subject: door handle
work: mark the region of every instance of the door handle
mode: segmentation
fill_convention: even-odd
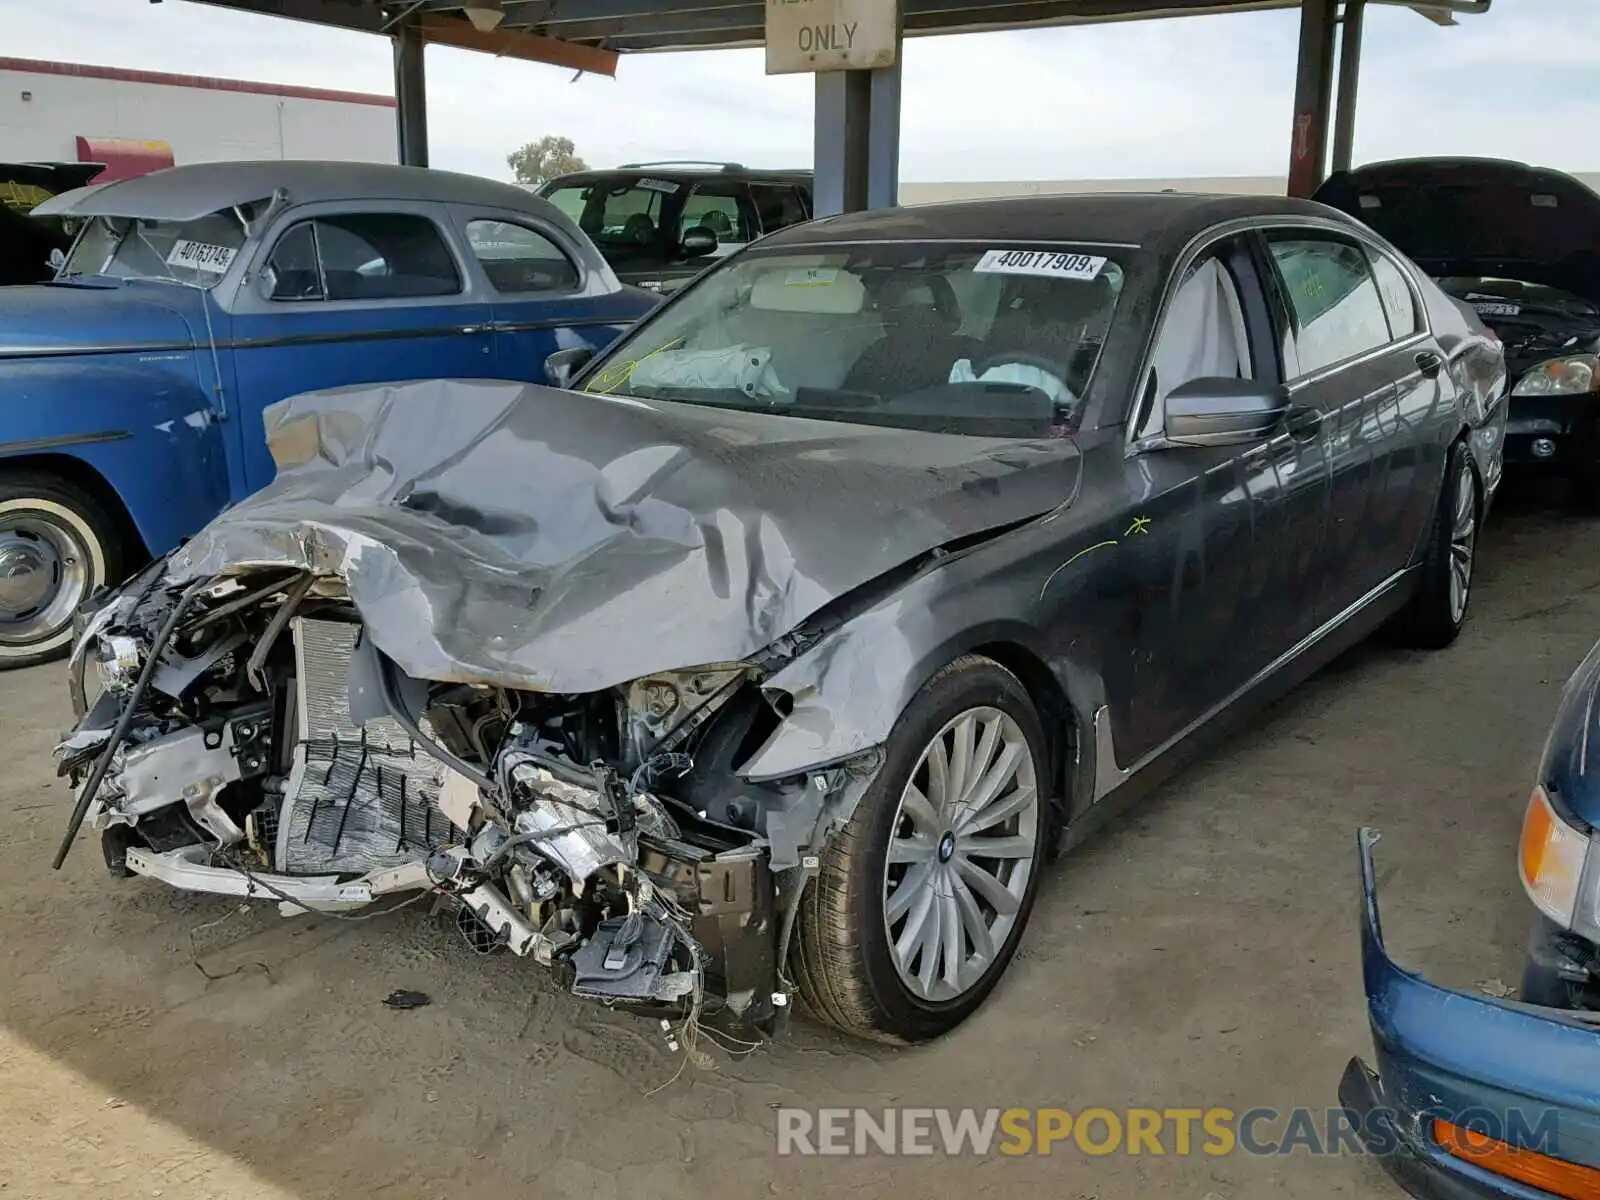
[[[1424,350],[1418,352],[1414,357],[1415,364],[1425,377],[1432,378],[1437,377],[1444,365],[1444,360],[1440,355],[1430,350]]]
[[[486,334],[493,331],[493,326],[485,324],[486,325],[470,325],[461,327],[459,332],[464,335]]]

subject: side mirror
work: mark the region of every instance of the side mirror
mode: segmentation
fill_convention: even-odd
[[[1190,380],[1173,389],[1166,397],[1164,433],[1169,442],[1189,446],[1224,446],[1260,440],[1270,435],[1278,428],[1289,408],[1288,390],[1282,385],[1237,378],[1211,377]]]
[[[47,262],[52,274],[59,274],[67,262],[66,252],[59,248],[53,248],[50,253]]]
[[[715,253],[719,243],[716,234],[702,226],[696,226],[684,232],[680,245],[681,251],[686,259],[703,258]]]
[[[569,388],[573,377],[594,357],[594,350],[586,345],[558,350],[548,356],[544,363],[544,370],[547,381],[552,386],[564,389]]]

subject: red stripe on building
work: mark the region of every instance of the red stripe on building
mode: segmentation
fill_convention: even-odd
[[[396,100],[391,96],[267,83],[70,63],[0,57],[0,71],[5,71],[106,80],[216,91],[224,91],[320,101],[360,104],[391,108],[396,107]]]

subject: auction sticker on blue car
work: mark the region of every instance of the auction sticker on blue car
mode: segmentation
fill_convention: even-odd
[[[992,249],[985,252],[973,269],[975,273],[993,273],[1037,276],[1081,280],[1091,280],[1097,277],[1107,262],[1106,257],[1048,250],[1010,249]]]
[[[236,248],[185,239],[179,239],[173,245],[166,258],[168,265],[220,275],[226,272],[237,254]]]

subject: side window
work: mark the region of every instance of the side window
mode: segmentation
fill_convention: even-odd
[[[765,234],[805,221],[807,217],[806,209],[799,189],[791,186],[773,184],[751,183],[750,190],[761,232]]]
[[[1301,373],[1313,372],[1382,346],[1392,339],[1379,291],[1364,253],[1354,244],[1328,238],[1277,236],[1268,241],[1294,320],[1296,345]]]
[[[321,300],[326,296],[317,257],[317,245],[312,221],[305,221],[292,226],[280,239],[268,260],[266,271],[270,298],[275,301]]]
[[[1179,385],[1200,378],[1254,378],[1251,340],[1237,281],[1225,262],[1226,248],[1200,258],[1188,268],[1165,312],[1153,351],[1151,377],[1147,388],[1148,404],[1136,434],[1140,439],[1158,434],[1163,426],[1165,397]]]
[[[579,271],[562,249],[546,236],[521,224],[496,220],[480,219],[471,221],[466,226],[469,245],[488,278],[498,292],[505,294],[571,291],[579,285]]]
[[[279,240],[267,263],[271,299],[291,301],[344,301],[427,297],[459,294],[463,283],[446,243],[431,219],[411,214],[341,214],[298,223]]]
[[[1369,249],[1368,254],[1393,338],[1398,340],[1417,333],[1421,327],[1418,317],[1414,295],[1400,268],[1386,255]]]
[[[742,245],[754,239],[756,233],[751,227],[752,222],[748,204],[741,202],[747,192],[744,184],[716,182],[699,184],[684,202],[680,220],[679,236],[698,225],[708,228],[717,235],[720,245],[724,247]]]

